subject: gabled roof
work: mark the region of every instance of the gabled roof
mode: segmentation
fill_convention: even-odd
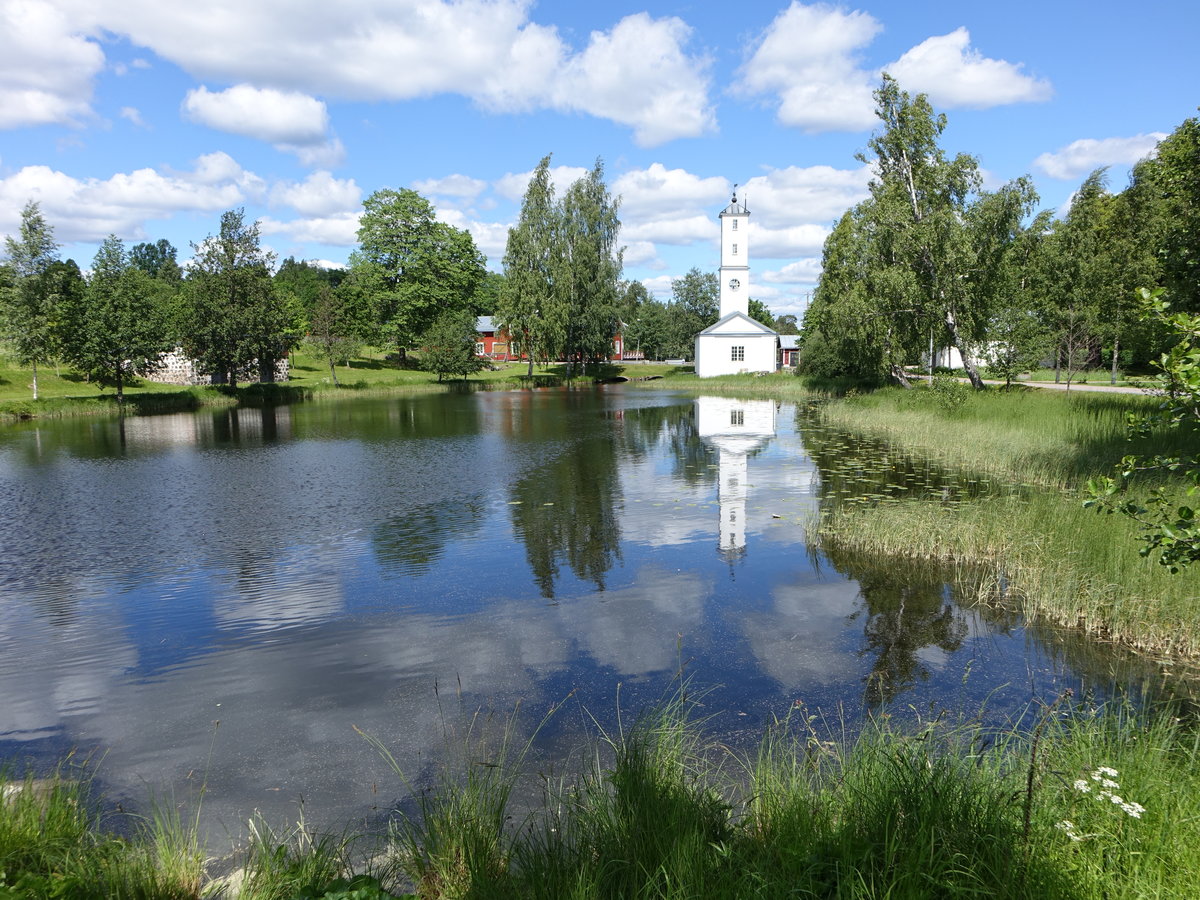
[[[758,321],[739,311],[730,313],[699,333],[699,337],[711,333],[719,333],[723,335],[736,335],[740,334],[777,336],[776,332]],[[743,326],[743,330],[728,330],[727,325],[739,324]]]
[[[494,324],[492,316],[478,316],[476,323],[476,330],[480,333],[494,332],[496,328]]]
[[[786,350],[793,350],[798,349],[798,344],[799,336],[794,334],[790,335],[779,335],[781,349]]]
[[[735,193],[730,203],[719,215],[722,216],[731,216],[736,215],[749,216],[749,211],[744,201],[739,203]]]

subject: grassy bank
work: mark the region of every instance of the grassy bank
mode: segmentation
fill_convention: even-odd
[[[115,839],[88,810],[90,799],[67,779],[27,783],[0,803],[0,897],[319,898],[563,898],[932,897],[1074,898],[1190,896],[1200,869],[1200,754],[1195,737],[1167,713],[1146,719],[1123,710],[1097,711],[1074,706],[1065,697],[1051,709],[1032,710],[1024,721],[998,733],[968,721],[932,721],[901,731],[883,717],[867,724],[857,739],[845,742],[799,708],[767,733],[757,753],[746,758],[705,739],[680,699],[643,716],[631,729],[601,738],[583,775],[565,780],[532,775],[524,761],[477,745],[434,789],[422,792],[411,816],[399,817],[367,864],[345,837],[319,837],[299,828],[283,835],[253,825],[233,877],[206,883],[192,833],[177,819]],[[545,801],[530,811],[510,801],[521,779],[538,779]]]
[[[824,543],[886,555],[964,564],[991,572],[994,589],[1040,621],[1080,628],[1104,640],[1116,641],[1163,660],[1193,667],[1200,663],[1200,586],[1194,573],[1170,574],[1152,559],[1139,556],[1138,529],[1131,521],[1082,509],[1087,477],[1107,473],[1127,453],[1174,455],[1195,445],[1196,435],[1178,431],[1155,431],[1132,443],[1126,440],[1126,416],[1146,410],[1152,399],[1122,395],[1066,395],[1037,392],[962,394],[951,402],[928,391],[887,390],[825,404],[820,418],[832,427],[882,440],[899,452],[934,459],[947,466],[1008,483],[985,493],[944,503],[935,498],[906,497],[886,503],[824,504],[819,530]],[[1186,485],[1166,483],[1183,498]]]
[[[436,376],[415,367],[400,365],[381,352],[369,351],[337,367],[337,384],[325,362],[301,352],[293,354],[289,380],[276,384],[247,384],[236,387],[180,387],[139,380],[125,389],[125,413],[135,415],[195,410],[202,407],[255,406],[394,394],[433,392],[461,389],[464,381],[438,381]],[[115,415],[120,409],[112,390],[101,391],[73,373],[46,368],[39,369],[39,400],[31,400],[32,371],[0,361],[0,422],[34,418],[58,418],[70,416]],[[499,363],[464,380],[468,386],[480,389],[504,389],[561,385],[568,381],[564,365],[537,366],[529,377],[527,363]],[[578,380],[587,381],[599,379],[660,377],[678,371],[673,366],[654,364],[611,365]]]

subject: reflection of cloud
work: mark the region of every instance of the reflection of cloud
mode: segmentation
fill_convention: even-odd
[[[7,595],[0,618],[0,660],[24,662],[0,666],[0,737],[25,741],[66,732],[70,743],[106,751],[102,775],[111,794],[145,798],[145,785],[183,789],[189,772],[202,770],[211,744],[204,812],[206,823],[234,829],[256,807],[276,822],[292,817],[300,794],[314,823],[337,822],[404,793],[403,787],[387,778],[385,765],[355,732],[355,726],[384,740],[413,778],[446,751],[444,727],[484,703],[506,713],[519,701],[528,709],[543,711],[562,697],[545,695],[538,681],[576,666],[579,651],[624,679],[671,669],[675,662],[676,635],[700,628],[707,589],[699,577],[646,568],[631,586],[546,605],[523,598],[497,601],[471,616],[397,613],[385,619],[325,618],[341,598],[334,585],[321,583],[319,559],[282,600],[251,593],[218,598],[215,611],[222,626],[237,627],[222,646],[146,677],[137,674],[137,655],[108,606],[81,605],[67,624],[52,624],[31,614],[29,596]],[[271,615],[292,627],[252,642],[244,640],[246,626],[260,628]],[[170,640],[172,623],[158,625]]]
[[[778,682],[785,691],[800,692],[814,687],[851,681],[860,675],[860,665],[854,656],[844,650],[842,638],[847,632],[847,618],[857,607],[858,588],[855,583],[840,581],[834,583],[806,583],[777,586],[772,593],[774,606],[769,612],[747,612],[741,618],[741,627],[753,654],[763,671]]]
[[[704,601],[712,589],[697,576],[643,568],[637,583],[627,588],[595,595],[586,602],[574,604],[560,615],[569,617],[577,631],[580,644],[599,664],[611,666],[624,675],[643,675],[672,668],[678,662],[676,654],[676,635],[696,632],[702,625]]]

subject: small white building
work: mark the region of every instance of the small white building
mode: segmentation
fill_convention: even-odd
[[[779,340],[776,332],[749,316],[750,278],[748,236],[748,209],[744,202],[739,204],[735,190],[731,203],[719,215],[721,236],[719,320],[697,335],[695,349],[695,371],[700,378],[724,375],[776,371],[779,366]]]

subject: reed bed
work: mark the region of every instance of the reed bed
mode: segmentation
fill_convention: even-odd
[[[907,496],[863,503],[828,502],[815,528],[826,545],[895,557],[965,565],[991,573],[992,599],[1015,601],[1030,618],[1057,625],[1076,627],[1100,639],[1120,643],[1155,658],[1195,668],[1200,664],[1200,583],[1193,572],[1172,575],[1153,558],[1140,556],[1139,528],[1131,519],[1083,510],[1084,485],[1088,477],[1109,473],[1125,454],[1166,455],[1194,452],[1197,435],[1184,429],[1154,430],[1134,441],[1127,440],[1127,419],[1151,409],[1154,399],[1125,395],[1066,395],[1031,392],[964,392],[955,403],[924,389],[913,394],[888,390],[822,405],[817,415],[826,425],[885,441],[891,452],[933,459],[950,469],[992,478],[994,489],[952,499]],[[1135,486],[1135,492],[1162,485],[1185,501],[1186,484],[1160,479]]]

